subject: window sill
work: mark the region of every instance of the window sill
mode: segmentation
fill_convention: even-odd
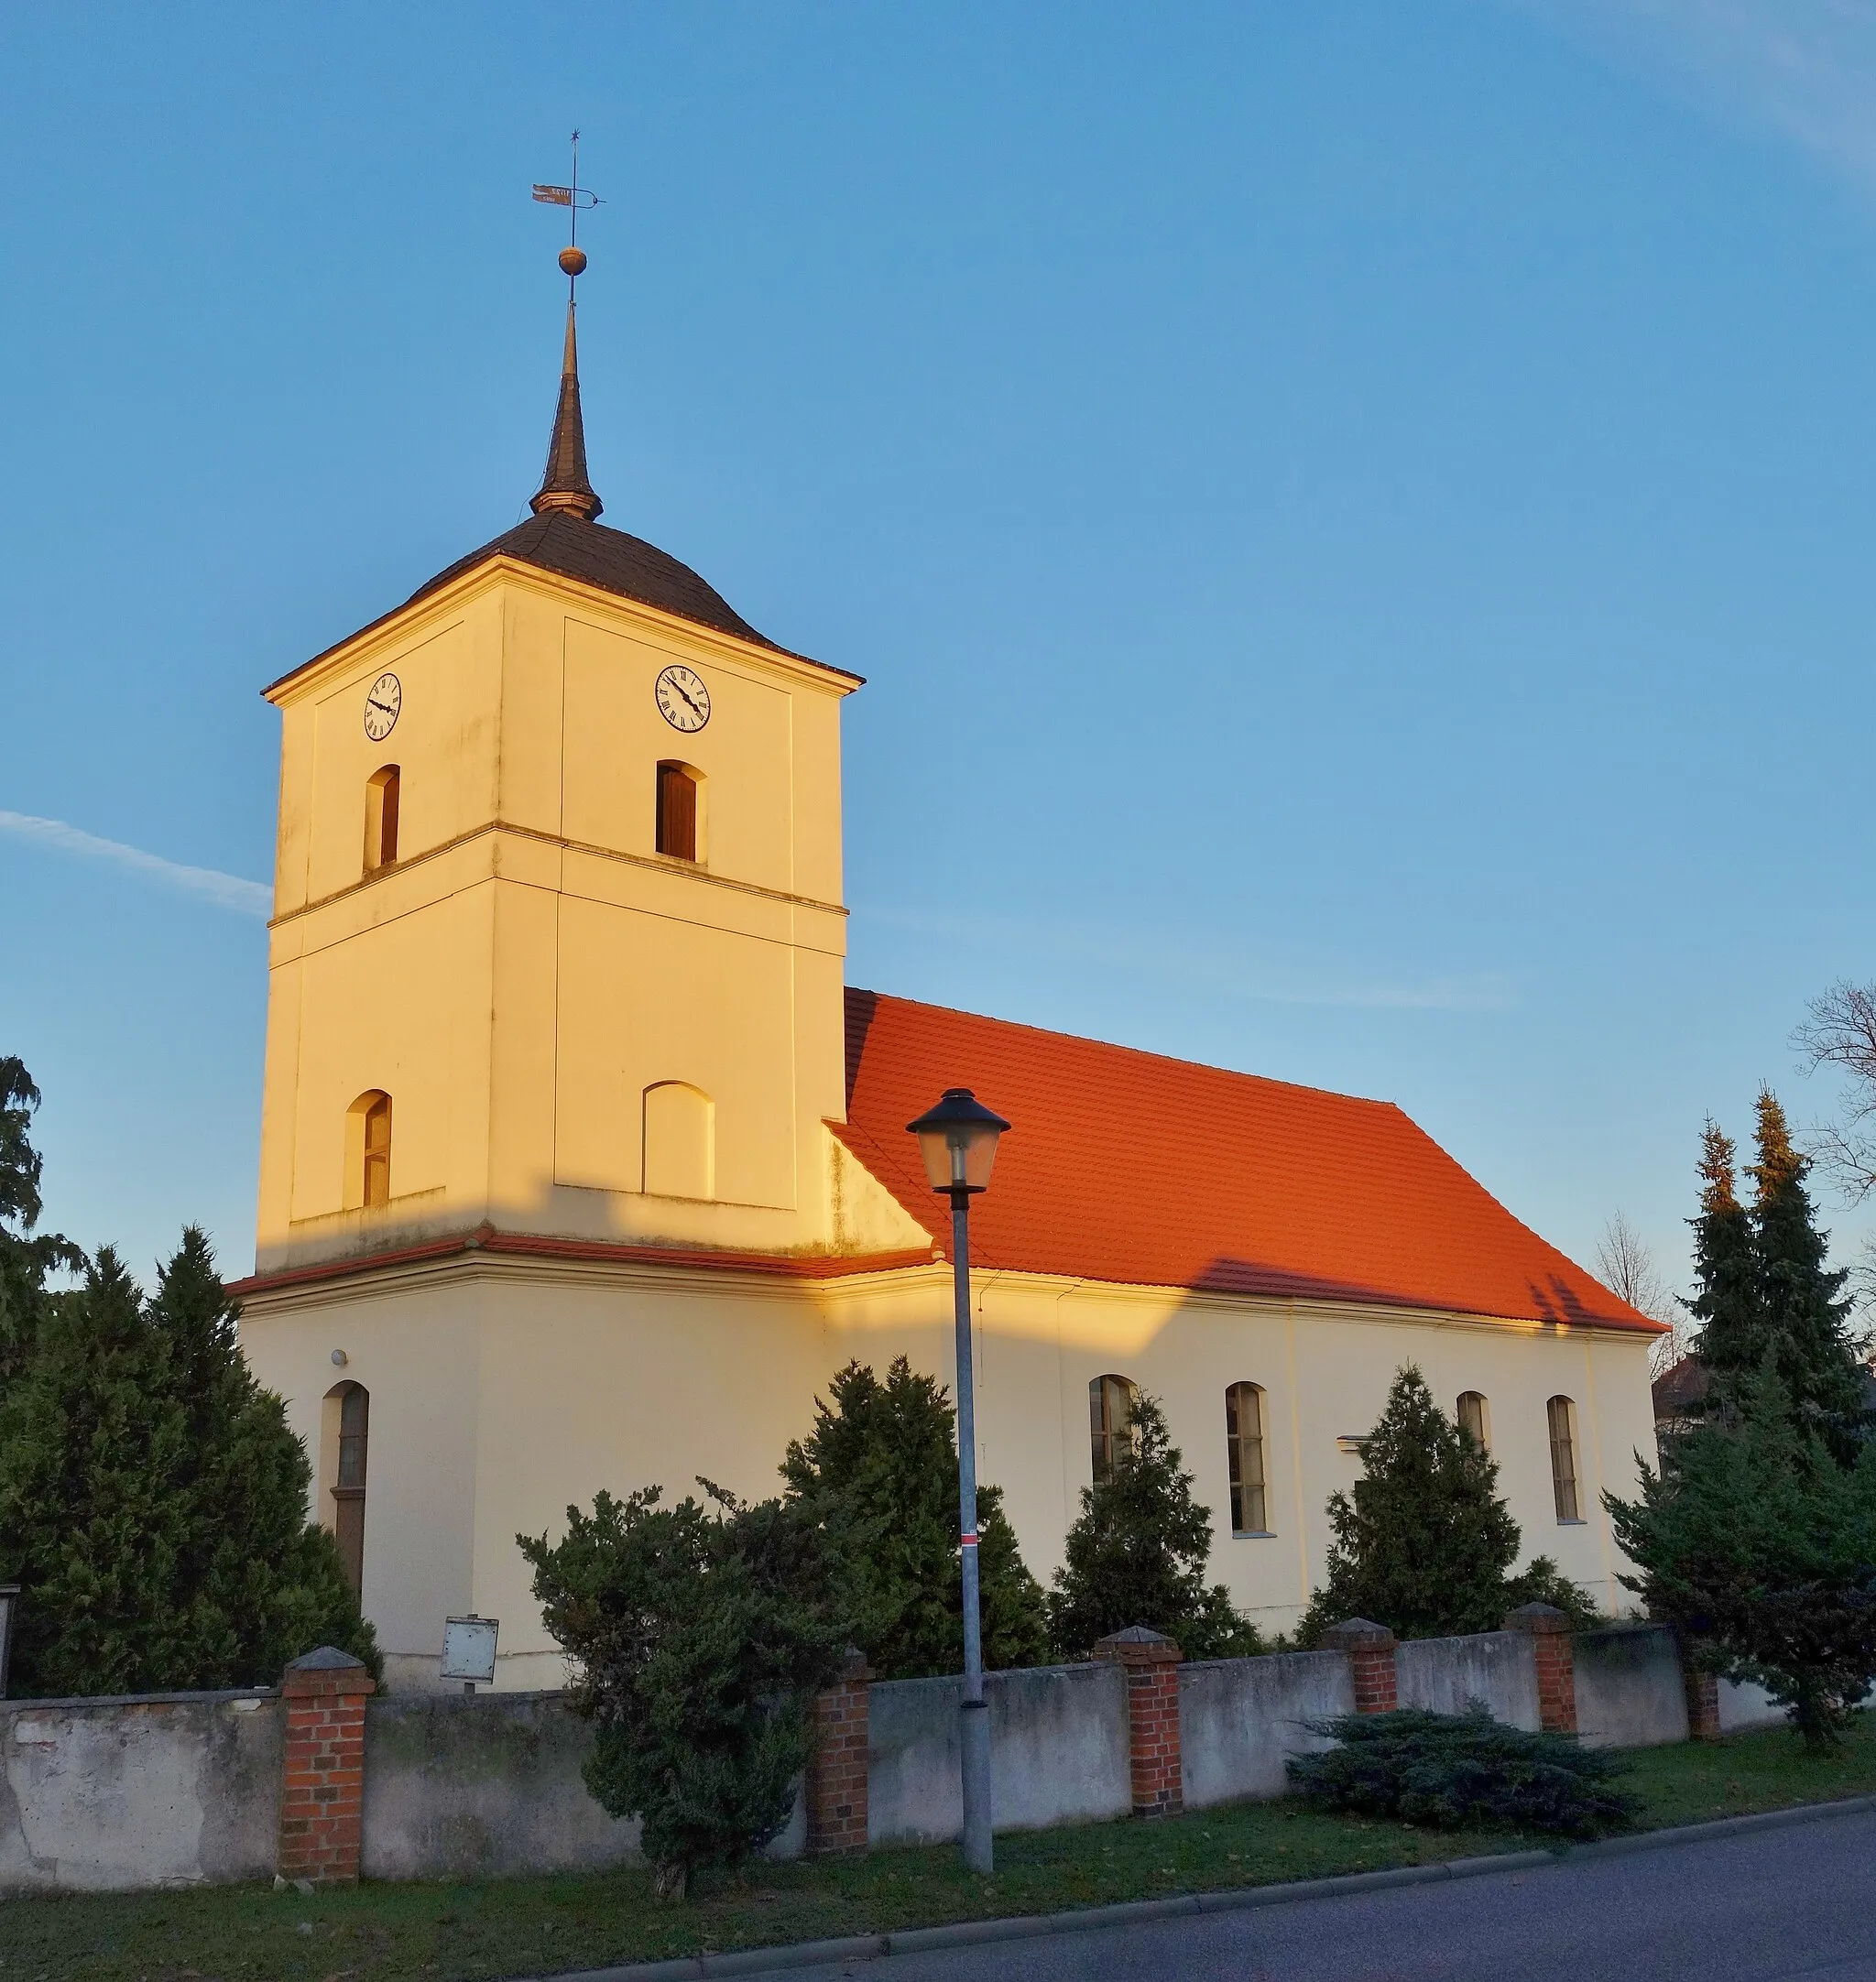
[[[1579,1517],[1567,1519],[1559,1518],[1556,1524],[1561,1527],[1576,1526],[1588,1526],[1587,1519]]]
[[[1250,1540],[1277,1539],[1276,1532],[1269,1530],[1233,1530],[1232,1540]]]

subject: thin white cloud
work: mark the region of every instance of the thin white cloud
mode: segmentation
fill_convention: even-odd
[[[968,919],[870,907],[861,911],[868,920],[954,942],[994,940],[1001,948],[1097,965],[1110,971],[1173,966],[1184,981],[1205,984],[1250,1002],[1347,1008],[1484,1011],[1506,1009],[1515,1003],[1513,978],[1504,973],[1476,973],[1417,981],[1351,971],[1307,960],[1252,959],[1227,947],[1194,942],[1190,937],[1146,930],[1107,931],[1009,919],[973,917]]]
[[[158,883],[240,913],[265,919],[271,913],[272,896],[269,887],[215,870],[180,864],[131,846],[93,835],[65,822],[0,809],[0,830],[66,853],[113,863]]]
[[[1834,172],[1876,195],[1876,0],[1513,0],[1521,8],[1624,60],[1685,87],[1721,111],[1770,128],[1798,145]]]

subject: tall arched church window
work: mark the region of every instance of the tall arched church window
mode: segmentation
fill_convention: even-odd
[[[647,1088],[643,1097],[643,1190],[651,1194],[698,1199],[714,1199],[714,1110],[710,1097],[688,1083],[666,1082]]]
[[[368,1448],[369,1394],[359,1383],[349,1382],[339,1385],[328,1395],[328,1404],[336,1404],[336,1450],[331,1474],[332,1524],[348,1581],[354,1594],[361,1590]]]
[[[1110,1374],[1096,1378],[1089,1386],[1092,1477],[1096,1484],[1107,1477],[1121,1455],[1131,1448],[1130,1424],[1136,1385],[1125,1377]]]
[[[677,761],[661,761],[657,768],[656,850],[661,854],[693,862],[700,859],[703,773]]]
[[[1576,1523],[1580,1519],[1576,1423],[1574,1403],[1567,1396],[1558,1395],[1548,1399],[1547,1410],[1556,1519],[1561,1524]]]
[[[395,863],[398,856],[398,821],[400,800],[400,770],[396,765],[380,768],[367,782],[364,866],[367,875]]]
[[[1262,1391],[1256,1384],[1238,1381],[1226,1390],[1226,1420],[1233,1534],[1268,1534]]]
[[[388,1203],[390,1196],[392,1098],[383,1091],[372,1090],[357,1097],[348,1112],[346,1127],[346,1170],[345,1205],[347,1209],[380,1207]]]
[[[1482,1450],[1489,1452],[1490,1448],[1489,1407],[1487,1399],[1482,1393],[1469,1390],[1460,1394],[1456,1402],[1456,1420],[1460,1429],[1467,1432]]]

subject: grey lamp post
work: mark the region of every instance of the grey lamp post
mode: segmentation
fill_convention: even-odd
[[[20,1592],[18,1585],[0,1585],[0,1700],[6,1699],[13,1622]]]
[[[935,1106],[907,1127],[917,1137],[931,1188],[951,1200],[957,1379],[957,1424],[964,1639],[964,1668],[960,1726],[964,1857],[969,1868],[987,1876],[993,1868],[989,1725],[983,1683],[975,1461],[975,1410],[968,1253],[968,1203],[987,1185],[999,1138],[1011,1125],[977,1102],[969,1089],[948,1089]]]

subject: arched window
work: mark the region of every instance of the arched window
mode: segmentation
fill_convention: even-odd
[[[367,781],[364,866],[367,875],[395,863],[398,856],[398,819],[400,794],[400,768],[394,765],[382,768]]]
[[[1579,1510],[1577,1449],[1575,1406],[1568,1396],[1553,1396],[1547,1402],[1548,1421],[1556,1519],[1560,1524],[1576,1523],[1581,1518]]]
[[[367,1464],[369,1396],[366,1390],[356,1382],[345,1382],[328,1393],[328,1408],[336,1407],[329,1435],[334,1449],[331,1468],[332,1526],[349,1583],[355,1595],[361,1589]]]
[[[661,854],[694,862],[701,858],[702,773],[678,761],[660,761],[657,768],[656,850]]]
[[[392,1114],[391,1096],[376,1089],[358,1096],[348,1112],[345,1208],[373,1208],[387,1204],[390,1197]]]
[[[666,1082],[647,1088],[643,1099],[643,1190],[649,1194],[698,1199],[714,1199],[714,1109],[709,1096],[686,1083]]]
[[[1468,1433],[1482,1450],[1489,1452],[1490,1448],[1489,1407],[1487,1398],[1481,1393],[1469,1390],[1459,1394],[1456,1404],[1456,1421],[1460,1429]]]
[[[1238,1382],[1226,1390],[1226,1418],[1233,1534],[1247,1535],[1268,1533],[1262,1402],[1262,1389],[1251,1382]]]
[[[1106,1478],[1118,1460],[1131,1445],[1130,1422],[1136,1387],[1131,1380],[1118,1375],[1104,1375],[1090,1381],[1089,1395],[1093,1480],[1097,1483]]]

